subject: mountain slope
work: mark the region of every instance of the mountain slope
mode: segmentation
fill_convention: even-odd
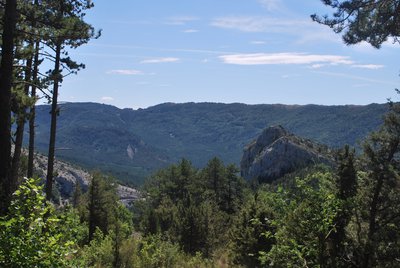
[[[140,110],[121,109],[108,105],[92,103],[67,103],[61,104],[57,138],[57,156],[90,168],[94,168],[111,173],[124,181],[140,184],[145,176],[158,169],[185,157],[189,159],[197,166],[202,166],[211,158],[215,156],[220,157],[224,162],[239,164],[245,145],[259,135],[266,126],[281,125],[292,133],[334,147],[346,144],[354,145],[381,124],[383,115],[388,108],[384,104],[373,104],[365,106],[272,105],[221,104],[215,103],[188,103],[180,104],[166,103]],[[37,132],[39,151],[46,152],[49,126],[49,106],[38,106]]]

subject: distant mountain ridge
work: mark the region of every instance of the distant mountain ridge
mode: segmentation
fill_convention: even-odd
[[[192,161],[194,165],[201,167],[212,157],[217,156],[227,163],[239,164],[245,145],[256,138],[267,126],[280,125],[292,133],[336,148],[347,144],[354,145],[382,123],[382,116],[388,109],[387,104],[372,104],[364,106],[347,105],[343,106],[296,105],[266,104],[259,105],[208,103],[185,103],[181,104],[167,103],[143,109],[122,109],[109,105],[94,103],[65,103],[60,105],[60,116],[58,120],[57,147],[56,156],[91,169],[96,169],[115,175],[118,179],[135,184],[141,184],[144,178],[159,168],[164,167],[184,157]],[[37,150],[46,153],[49,130],[49,105],[37,106]]]

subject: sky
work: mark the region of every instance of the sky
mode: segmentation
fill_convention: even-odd
[[[327,27],[317,24],[310,19],[311,14],[331,14],[332,10],[324,6],[320,0],[116,0],[112,1],[94,0],[95,7],[87,12],[86,20],[96,28],[102,30],[102,36],[70,52],[71,58],[85,64],[86,68],[75,75],[66,77],[60,91],[60,100],[68,102],[96,102],[109,104],[122,108],[144,108],[166,102],[210,102],[260,104],[316,104],[331,105],[383,103],[389,98],[396,99],[395,89],[400,85],[400,70],[399,59],[400,45],[389,41],[378,50],[365,43],[346,47],[340,36]]]

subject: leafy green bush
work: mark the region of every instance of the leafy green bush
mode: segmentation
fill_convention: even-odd
[[[14,194],[12,202],[10,206],[8,215],[0,218],[0,267],[70,267],[70,262],[72,254],[74,253],[75,243],[70,234],[75,232],[73,228],[65,232],[67,225],[72,224],[73,221],[64,216],[60,217],[56,215],[53,205],[45,201],[41,186],[39,186],[39,179],[25,179]]]

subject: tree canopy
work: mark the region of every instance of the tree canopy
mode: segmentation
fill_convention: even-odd
[[[400,31],[400,1],[396,0],[348,0],[344,1],[334,0],[320,0],[326,5],[333,8],[334,12],[331,16],[327,15],[320,16],[315,14],[311,16],[314,21],[328,26],[333,29],[336,33],[343,33],[343,39],[346,44],[350,45],[365,41],[378,49],[385,42],[392,38],[394,42],[399,43]]]

